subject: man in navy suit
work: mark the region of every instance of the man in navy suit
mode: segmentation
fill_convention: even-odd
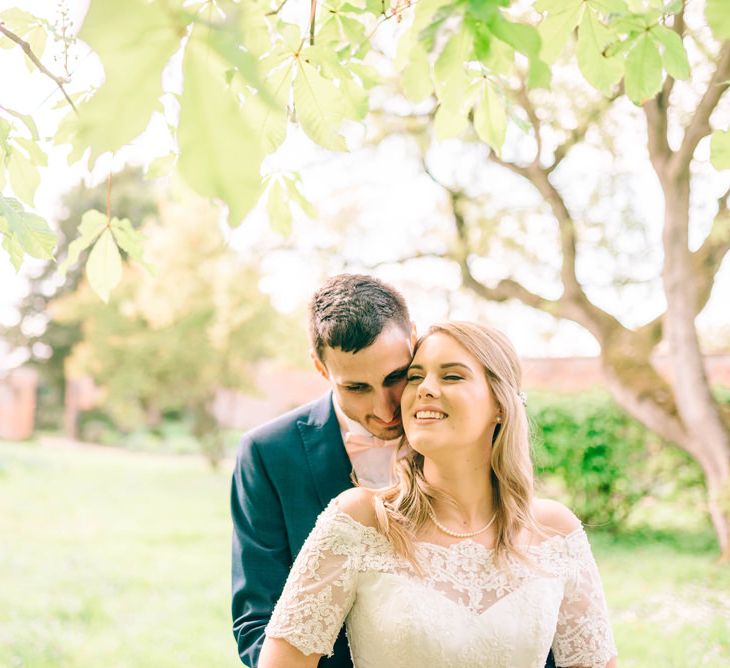
[[[313,364],[331,386],[327,395],[243,435],[232,480],[231,505],[233,524],[232,557],[232,605],[233,627],[241,660],[251,668],[256,668],[267,624],[294,560],[318,517],[331,499],[358,481],[368,486],[381,487],[388,483],[391,458],[402,432],[400,402],[416,337],[403,296],[393,288],[370,276],[342,274],[329,279],[315,294],[310,304],[309,325]],[[353,668],[343,628],[335,644],[333,656],[320,659],[319,666],[329,668]],[[546,668],[555,666],[550,658]]]
[[[293,562],[319,515],[333,497],[353,485],[353,478],[369,485],[381,486],[388,482],[390,459],[401,432],[400,402],[416,336],[404,299],[395,289],[370,276],[341,274],[330,279],[315,293],[310,305],[310,336],[315,367],[328,381],[332,390],[326,395],[246,434],[240,445],[232,483],[231,504],[234,529],[232,547],[233,628],[242,662],[252,668],[256,668],[267,624]],[[353,668],[343,630],[336,643],[333,657],[320,660],[321,667]]]

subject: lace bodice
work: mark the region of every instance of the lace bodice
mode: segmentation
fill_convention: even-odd
[[[600,580],[585,532],[580,528],[566,537],[554,536],[524,550],[528,561],[508,555],[497,568],[493,551],[469,539],[446,547],[424,542],[416,543],[416,554],[422,573],[396,554],[380,532],[357,522],[332,502],[323,512],[297,558],[265,632],[270,636],[285,639],[304,653],[329,654],[344,620],[355,668],[447,668],[543,668],[551,645],[558,666],[602,668],[616,652]]]

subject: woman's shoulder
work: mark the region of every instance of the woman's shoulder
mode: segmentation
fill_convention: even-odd
[[[557,501],[550,499],[535,499],[532,506],[533,514],[538,524],[545,529],[555,534],[567,536],[574,532],[582,527],[582,523],[568,507]]]
[[[334,503],[338,510],[346,514],[352,519],[364,526],[377,529],[378,523],[375,508],[375,499],[376,493],[372,490],[360,487],[357,487],[346,490],[334,498]]]

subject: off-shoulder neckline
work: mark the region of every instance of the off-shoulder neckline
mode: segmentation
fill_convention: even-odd
[[[490,555],[494,553],[495,548],[486,546],[470,538],[468,538],[446,545],[426,541],[415,541],[415,546],[449,553],[473,546]],[[568,534],[554,534],[533,545],[517,545],[517,549],[529,552],[539,552],[555,542],[559,543],[562,541],[566,543],[573,542],[585,534],[583,526],[579,526]],[[329,510],[334,515],[342,518],[356,528],[378,538],[385,543],[389,544],[386,538],[374,527],[362,523],[338,507],[333,500],[324,511]]]

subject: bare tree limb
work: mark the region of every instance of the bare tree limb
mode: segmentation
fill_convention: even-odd
[[[673,154],[668,142],[667,130],[668,126],[667,104],[662,91],[655,97],[642,104],[647,124],[647,145],[651,161],[657,173],[663,174],[667,164]]]
[[[676,176],[688,171],[691,160],[699,141],[711,132],[709,120],[721,97],[730,85],[730,41],[726,41],[721,48],[717,61],[717,66],[700,101],[690,122],[685,131],[683,139],[679,149],[673,156],[669,165],[672,175]]]
[[[33,63],[39,71],[56,83],[74,112],[78,114],[78,110],[63,86],[65,82],[47,69],[33,51],[29,43],[7,28],[4,23],[0,22],[0,32],[14,42],[19,45],[26,55]]]
[[[586,116],[582,123],[572,130],[567,140],[557,147],[554,151],[554,159],[552,163],[546,170],[548,175],[557,168],[572,147],[583,141],[590,127],[595,124],[617,98],[618,93],[609,98],[602,98]]]
[[[718,211],[709,233],[701,246],[691,254],[697,285],[697,314],[703,309],[710,297],[714,283],[715,276],[728,252],[730,252],[730,212],[728,208],[728,199],[730,195],[730,187],[718,200]]]
[[[369,268],[373,269],[393,264],[399,264],[420,259],[436,259],[453,260],[453,256],[448,253],[424,252],[417,252],[390,260],[382,260],[368,265]]]
[[[524,80],[521,86],[515,93],[517,100],[525,110],[534,132],[537,146],[536,153],[533,162],[534,165],[539,165],[542,152],[541,124],[535,108],[530,99],[526,87]]]
[[[685,5],[683,4],[679,12],[674,15],[674,20],[672,26],[672,31],[673,29],[682,40],[684,36],[686,27],[684,16],[685,10]],[[668,107],[670,96],[674,86],[675,79],[667,74],[660,94],[662,98],[665,107]]]

